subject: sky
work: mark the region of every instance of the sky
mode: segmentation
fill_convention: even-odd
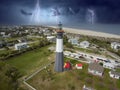
[[[90,24],[103,23],[120,23],[120,0],[0,0],[0,24],[22,24],[27,25],[36,24],[55,24],[59,22],[60,21],[64,23],[86,23]]]

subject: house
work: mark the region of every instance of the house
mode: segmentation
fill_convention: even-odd
[[[64,51],[64,55],[66,56],[70,56],[71,54],[71,52],[69,51]]]
[[[66,71],[71,69],[72,67],[71,63],[67,61],[67,62],[64,63],[64,70]]]
[[[90,45],[91,44],[87,41],[84,41],[80,42],[79,46],[82,48],[88,48]]]
[[[29,31],[30,30],[25,30],[25,33],[28,33]]]
[[[103,67],[106,68],[111,69],[115,69],[115,65],[112,63],[106,62],[108,63],[104,62],[106,63],[103,63]]]
[[[19,44],[15,44],[15,50],[19,50],[24,49],[30,47],[26,44],[28,43],[17,43]]]
[[[74,45],[78,45],[78,39],[74,38],[75,39],[70,39],[67,41]]]
[[[56,42],[56,37],[54,36],[47,36],[47,40],[51,42]]]
[[[83,66],[81,63],[77,63],[79,64],[76,64],[76,68],[78,69],[82,69],[82,65]]]
[[[110,71],[109,74],[111,78],[120,79],[120,72],[112,71]]]
[[[40,29],[38,33],[40,34],[43,34],[43,31],[41,30]]]
[[[6,38],[12,37],[9,35],[9,34],[8,35],[4,35],[1,37]]]
[[[102,76],[104,71],[104,68],[96,62],[92,63],[90,63],[88,68],[88,72],[94,75]]]
[[[86,87],[88,86],[84,85],[82,90],[96,90],[92,88],[90,87]]]
[[[46,29],[44,31],[43,29],[43,34],[47,36],[50,36],[52,33],[50,30]]]
[[[5,35],[5,32],[0,32],[1,35]]]
[[[4,47],[3,46],[3,42],[1,40],[0,42],[0,48]]]
[[[111,44],[111,48],[115,50],[116,50],[120,49],[120,43],[116,42],[112,42]]]
[[[6,43],[4,41],[0,41],[0,48],[4,48],[2,47],[6,45]]]

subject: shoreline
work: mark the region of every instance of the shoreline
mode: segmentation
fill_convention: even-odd
[[[81,35],[92,36],[98,37],[111,38],[120,39],[120,36],[119,35],[107,33],[95,31],[90,30],[80,29],[71,28],[63,27],[63,30],[68,33],[81,34]],[[51,27],[56,28],[55,26],[51,26]]]

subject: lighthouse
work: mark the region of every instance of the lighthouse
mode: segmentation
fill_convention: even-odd
[[[63,72],[64,68],[63,70],[64,62],[63,49],[63,35],[64,31],[62,30],[62,26],[61,21],[58,25],[57,35],[56,42],[56,52],[55,65],[54,70],[57,72]]]

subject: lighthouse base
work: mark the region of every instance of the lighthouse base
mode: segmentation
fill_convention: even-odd
[[[65,70],[63,69],[64,61],[63,52],[59,52],[61,53],[57,52],[56,55],[56,59],[54,69],[56,72],[63,72]]]

